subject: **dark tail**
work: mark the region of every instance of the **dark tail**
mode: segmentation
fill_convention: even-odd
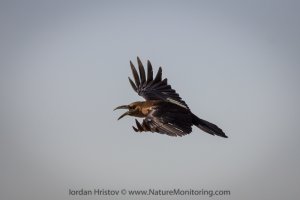
[[[223,129],[221,129],[217,126],[216,125],[209,122],[201,119],[196,116],[197,115],[192,114],[192,120],[193,124],[202,130],[212,135],[216,135],[221,137],[228,138],[222,130]]]

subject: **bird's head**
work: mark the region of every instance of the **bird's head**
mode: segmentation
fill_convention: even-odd
[[[124,105],[116,107],[114,110],[121,109],[128,109],[128,111],[127,111],[118,118],[118,120],[122,118],[127,115],[133,116],[137,116],[140,112],[140,108],[141,102],[134,102],[128,105]]]

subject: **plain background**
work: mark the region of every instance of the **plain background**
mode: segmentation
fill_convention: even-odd
[[[15,199],[162,199],[211,199],[207,196],[132,197],[128,196],[110,197],[73,197],[68,195],[68,189],[147,189],[151,188],[160,189],[210,189],[231,190],[231,196],[214,197],[214,199],[297,199],[299,195],[300,175],[299,143],[300,59],[300,5],[298,1],[81,1],[1,1],[0,6],[0,149],[0,199]],[[136,55],[145,63],[149,58],[156,72],[159,66],[163,66],[163,75],[197,115],[220,126],[229,135],[228,139],[211,136],[194,127],[192,134],[181,138],[175,138],[153,133],[136,134],[132,129],[134,118],[127,117],[117,122],[122,112],[112,110],[117,106],[142,99],[130,87],[127,77],[131,76],[129,59],[136,63]]]

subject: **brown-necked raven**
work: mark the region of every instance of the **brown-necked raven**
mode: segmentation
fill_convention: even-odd
[[[131,60],[130,64],[134,79],[134,82],[129,78],[130,83],[135,92],[146,99],[146,101],[142,101],[134,102],[128,105],[120,106],[114,109],[128,109],[128,111],[121,115],[118,120],[127,115],[144,118],[141,124],[135,119],[137,128],[133,126],[134,131],[139,132],[145,132],[149,131],[164,134],[171,136],[182,136],[191,133],[193,124],[202,130],[212,135],[215,135],[227,138],[224,132],[216,125],[199,118],[191,112],[188,106],[167,82],[167,78],[162,80],[162,68],[160,67],[155,77],[153,77],[153,70],[150,61],[147,62],[147,76],[141,60],[137,57],[139,71],[139,75]]]

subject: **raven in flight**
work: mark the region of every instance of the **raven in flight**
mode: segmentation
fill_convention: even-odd
[[[135,120],[136,127],[133,126],[134,131],[139,132],[145,132],[149,131],[164,134],[171,136],[182,136],[192,132],[192,125],[196,126],[202,130],[212,135],[216,135],[222,137],[227,138],[224,132],[216,125],[199,118],[193,114],[188,106],[167,82],[167,78],[162,80],[162,68],[160,67],[155,77],[153,77],[153,70],[150,61],[147,62],[147,76],[143,65],[138,56],[137,58],[139,74],[131,61],[130,64],[134,79],[134,83],[129,77],[129,81],[134,91],[139,95],[146,99],[146,101],[142,101],[134,102],[128,105],[123,105],[116,108],[113,110],[120,109],[128,109],[128,111],[121,115],[118,120],[127,115],[144,118],[141,124],[138,120]]]

